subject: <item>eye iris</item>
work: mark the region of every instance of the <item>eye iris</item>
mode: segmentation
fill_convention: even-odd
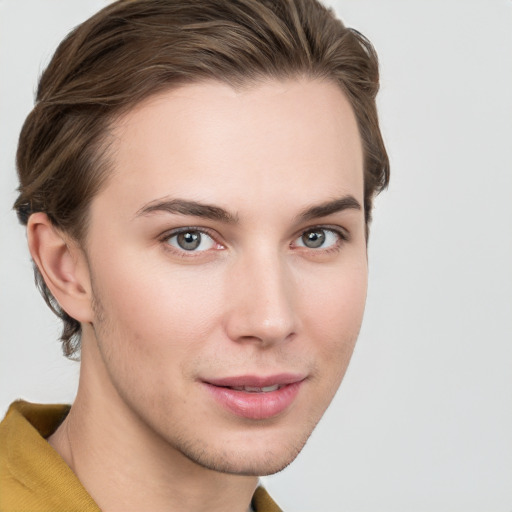
[[[326,236],[324,230],[317,230],[315,231],[310,231],[303,234],[302,239],[305,246],[311,248],[316,248],[320,247],[324,244]]]
[[[201,236],[199,232],[185,232],[177,235],[177,242],[180,247],[185,250],[194,250],[200,245],[201,241]]]

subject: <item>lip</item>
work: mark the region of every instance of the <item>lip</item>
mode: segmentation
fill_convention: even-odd
[[[304,375],[290,374],[279,374],[265,377],[252,375],[229,377],[203,381],[204,386],[210,392],[217,403],[230,412],[238,416],[255,420],[261,420],[275,417],[290,407],[296,398],[305,379]],[[249,392],[230,388],[234,387],[253,387],[262,388],[277,385],[281,386],[278,390],[266,392]]]

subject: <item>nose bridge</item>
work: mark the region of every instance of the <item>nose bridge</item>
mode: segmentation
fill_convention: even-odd
[[[232,285],[228,287],[228,292],[233,294],[230,298],[231,307],[227,321],[227,329],[229,337],[235,340],[255,340],[268,344],[283,341],[297,330],[294,302],[294,287],[292,275],[286,261],[286,257],[275,250],[261,248],[243,257],[239,258],[235,264],[236,268],[233,277],[235,281]]]

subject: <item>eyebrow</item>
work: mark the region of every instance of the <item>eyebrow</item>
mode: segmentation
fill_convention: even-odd
[[[168,199],[166,200],[159,200],[151,202],[143,207],[136,213],[136,217],[148,215],[155,212],[165,212],[173,214],[179,214],[200,217],[232,224],[238,222],[238,217],[232,214],[220,207],[189,200],[177,199]]]
[[[302,221],[307,221],[318,218],[327,216],[346,210],[362,210],[361,204],[351,195],[347,195],[340,198],[329,201],[306,209],[301,212],[298,217]]]
[[[136,217],[145,216],[155,212],[163,212],[200,217],[232,224],[238,223],[238,216],[232,214],[223,208],[216,206],[189,200],[179,199],[165,199],[151,202],[144,206],[136,212]],[[347,195],[340,198],[307,208],[300,213],[297,217],[300,221],[308,221],[313,219],[328,216],[349,209],[358,210],[362,209],[360,204],[352,195]]]

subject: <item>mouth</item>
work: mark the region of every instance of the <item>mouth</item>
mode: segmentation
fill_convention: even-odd
[[[249,376],[234,377],[202,381],[206,388],[214,398],[214,402],[224,410],[231,414],[248,419],[257,420],[269,419],[283,413],[290,408],[295,401],[306,378],[302,375],[288,374],[282,374],[267,377]]]
[[[279,390],[279,389],[283,389],[284,385],[277,384],[269,386],[264,387],[248,386],[239,386],[227,387],[236,391],[243,391],[249,393],[266,393]]]

